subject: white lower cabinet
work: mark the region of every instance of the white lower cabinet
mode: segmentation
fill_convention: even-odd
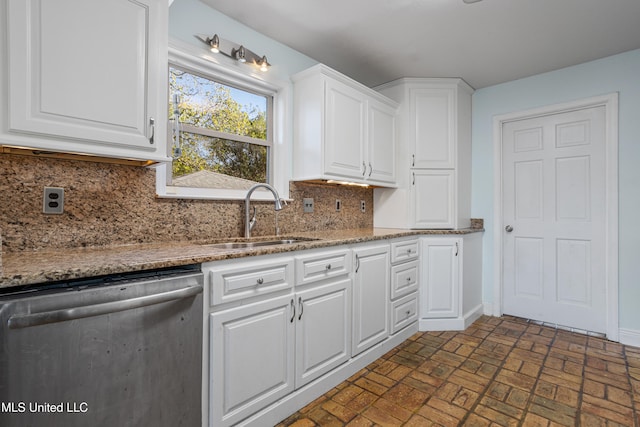
[[[326,285],[321,285],[292,295],[288,295],[215,313],[210,315],[211,340],[210,401],[212,414],[210,426],[226,426],[233,425],[322,375],[348,360],[350,356],[351,321],[350,316],[350,279],[346,278]]]
[[[294,387],[294,348],[295,325],[292,321],[294,300],[292,295],[283,296],[210,314],[210,387],[209,406],[211,411],[209,425],[214,426],[230,426],[242,420],[257,411],[293,391]]]
[[[274,425],[300,407],[343,381],[417,332],[419,255],[420,247],[418,238],[391,243],[366,243],[329,249],[316,249],[286,254],[261,256],[205,263],[202,267],[207,279],[205,290],[207,303],[205,325],[209,333],[205,338],[203,371],[210,373],[203,384],[203,402],[208,411],[203,416],[203,423],[213,427]]]
[[[457,317],[459,312],[460,274],[460,252],[462,244],[462,239],[456,238],[431,238],[423,240],[423,275],[421,308],[420,312],[422,318],[450,318]]]
[[[422,238],[421,274],[419,315],[420,319],[419,330],[464,330],[483,313],[481,286],[482,233],[473,233],[458,237],[428,237]]]
[[[416,321],[418,317],[418,295],[417,291],[391,302],[391,334],[394,334]]]
[[[270,256],[238,261],[213,263],[203,269],[208,272],[210,309],[209,374],[209,426],[234,425],[347,361],[351,355],[351,250],[344,249],[322,252],[296,257],[295,262],[299,282],[293,283],[294,258],[284,256]]]
[[[298,311],[296,317],[296,374],[295,385],[297,389],[324,374],[348,360],[351,354],[351,336],[350,301],[351,281],[347,276],[327,284],[314,286],[309,289],[296,293]]]
[[[391,334],[394,334],[416,321],[418,317],[419,262],[420,252],[420,245],[417,239],[396,241],[391,243],[391,275],[390,298]]]
[[[355,264],[353,290],[353,325],[352,352],[354,356],[386,338],[389,334],[389,316],[390,256],[390,249],[388,244],[383,245],[365,246],[354,249],[354,258]]]

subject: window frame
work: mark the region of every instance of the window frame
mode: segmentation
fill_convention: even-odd
[[[267,168],[268,179],[282,198],[289,199],[288,183],[291,175],[290,168],[291,144],[287,125],[291,90],[290,84],[268,79],[269,75],[260,75],[253,71],[251,67],[237,63],[220,55],[213,54],[172,39],[169,44],[166,86],[168,92],[169,81],[168,70],[170,65],[239,89],[270,97],[271,119],[268,128],[271,138]],[[244,200],[247,190],[185,187],[167,185],[172,163],[168,162],[156,165],[156,193],[159,198],[211,199],[216,200]],[[252,196],[252,200],[273,200],[270,192],[255,192]],[[167,138],[167,156],[171,158],[172,142]]]

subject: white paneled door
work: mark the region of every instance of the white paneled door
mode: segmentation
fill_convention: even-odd
[[[607,323],[605,262],[606,258],[605,235],[606,231],[605,126],[605,106],[599,106],[503,123],[503,126],[503,259],[503,313],[591,331],[606,333]]]

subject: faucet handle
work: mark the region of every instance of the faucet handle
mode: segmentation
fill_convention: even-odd
[[[249,223],[249,229],[252,230],[255,226],[257,221],[256,216],[256,208],[254,205],[253,210],[253,215]]]

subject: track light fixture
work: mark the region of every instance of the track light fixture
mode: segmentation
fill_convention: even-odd
[[[243,46],[220,38],[216,33],[212,37],[201,35],[194,36],[207,45],[212,53],[219,53],[231,58],[241,63],[246,63],[254,65],[264,72],[268,71],[271,64],[269,64],[265,55],[260,56]]]

